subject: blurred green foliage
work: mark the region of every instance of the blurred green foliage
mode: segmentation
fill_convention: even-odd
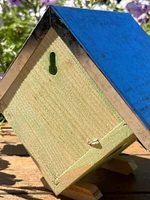
[[[32,6],[29,13],[29,4],[24,7],[19,7],[15,6],[11,7],[9,6],[8,2],[4,2],[2,12],[0,13],[0,17],[2,20],[2,25],[0,28],[0,43],[1,41],[0,50],[0,72],[5,72],[8,67],[13,59],[14,59],[17,53],[20,49],[31,31],[36,23],[37,21],[35,15],[31,16],[31,9],[34,14],[35,5],[32,5]]]
[[[5,122],[6,122],[6,120],[3,115],[4,114],[0,113],[0,125]]]
[[[22,0],[23,7],[15,6],[11,6],[8,0],[1,0],[0,3],[0,10],[1,10],[0,14],[0,18],[2,22],[2,26],[0,26],[0,44],[1,42],[0,49],[0,72],[5,72],[14,58],[15,58],[17,54],[28,37],[36,24],[39,20],[41,16],[41,9],[45,10],[46,8],[39,5],[40,0]],[[67,0],[62,0],[58,2],[60,5],[64,5],[66,1]]]
[[[9,12],[3,16],[4,23],[4,27],[3,25],[0,29],[0,38],[1,42],[0,51],[0,71],[4,71],[6,70],[10,63],[14,58],[19,50],[31,31],[35,23],[35,21],[33,17],[29,16],[28,12],[25,10],[24,9],[22,13],[25,15],[24,19],[20,19],[24,16],[19,17],[19,15],[18,8],[16,7],[12,9],[10,13]],[[2,16],[3,15],[0,15],[1,18]],[[12,17],[15,16],[17,17]]]
[[[150,22],[146,23],[141,25],[142,27],[149,36],[150,34]]]

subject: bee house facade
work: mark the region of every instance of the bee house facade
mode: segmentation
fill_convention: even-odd
[[[143,99],[147,97],[145,91],[141,92],[143,87],[140,77],[144,77],[144,73],[148,73],[147,66],[143,66],[146,70],[141,74],[140,64],[133,58],[136,54],[143,46],[147,48],[146,42],[150,43],[148,37],[144,32],[134,21],[128,14],[99,11],[85,10],[55,6],[48,8],[45,14],[31,35],[8,71],[0,84],[0,95],[1,99],[0,106],[1,111],[12,126],[18,136],[38,166],[47,182],[56,195],[60,193],[91,170],[104,163],[107,158],[114,153],[122,150],[132,143],[135,139],[134,133],[142,142],[149,149],[149,128],[148,113],[145,114],[147,104],[143,104],[139,96]],[[140,35],[136,38],[130,30],[131,27],[145,38],[140,39]],[[128,21],[128,25],[122,27],[123,21]],[[146,61],[150,58],[142,56]]]

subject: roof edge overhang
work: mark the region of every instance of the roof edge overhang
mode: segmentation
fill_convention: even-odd
[[[5,74],[1,82],[0,83],[0,100],[1,100],[14,81],[19,74],[30,57],[38,46],[45,35],[51,26],[51,22],[50,7],[46,10],[46,11],[41,19],[36,26],[27,39],[22,47],[18,53],[18,54],[14,60],[12,62],[5,73]]]

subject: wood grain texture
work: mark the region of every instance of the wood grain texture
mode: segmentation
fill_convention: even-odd
[[[89,173],[85,178],[84,176],[83,181],[89,181],[89,183],[96,184],[103,194],[107,193],[108,192],[112,194],[113,193],[120,193],[124,194],[129,193],[127,194],[136,193],[142,193],[144,194],[149,193],[149,184],[148,184],[150,180],[149,172],[150,160],[149,161],[150,155],[148,154],[147,155],[135,156],[128,157],[134,160],[138,167],[133,173],[127,176],[107,170],[100,168],[102,169],[97,169],[91,173]],[[98,175],[98,176],[95,175],[99,174]]]
[[[145,89],[149,87],[150,84],[144,84],[146,76],[147,82],[149,82],[147,70],[149,68],[143,68],[143,62],[136,60],[132,48],[135,48],[138,52],[141,47],[140,54],[141,54],[143,48],[149,48],[149,38],[146,34],[134,21],[128,14],[122,13],[106,12],[86,10],[82,11],[79,9],[75,9],[54,7],[55,11],[60,18],[63,19],[66,25],[71,28],[71,34],[67,28],[64,31],[64,26],[61,26],[58,32],[69,47],[73,53],[101,90],[124,119],[139,139],[147,149],[150,149],[150,132],[143,122],[144,120],[148,120],[148,110],[140,109],[144,116],[145,114],[145,119],[140,116],[140,111],[135,110],[135,107],[141,107],[149,103],[149,98]],[[138,32],[139,39],[126,27],[131,26],[135,28],[134,32]],[[128,25],[124,27],[121,26],[123,20],[128,21]],[[127,59],[126,55],[121,47],[127,48],[126,51],[130,59]],[[72,33],[77,40],[76,42],[75,39],[68,42],[67,38],[72,38]],[[129,84],[131,87],[126,88],[122,93],[120,88],[127,87]],[[91,32],[96,30],[95,37],[92,37]],[[85,26],[83,33],[82,31],[80,26]],[[60,33],[67,32],[67,37]],[[92,16],[97,16],[97,23],[95,23],[95,18]],[[138,77],[142,76],[136,80],[135,73]],[[127,40],[128,36],[133,42]],[[103,43],[100,41],[104,36]],[[149,61],[144,63],[148,66]],[[91,20],[92,28],[89,24]],[[138,83],[142,86],[137,87]],[[128,63],[128,60],[134,61]],[[76,23],[76,19],[80,24]],[[139,66],[137,68],[136,61]],[[150,57],[145,57],[144,60]],[[118,86],[115,86],[117,81]],[[143,94],[146,97],[142,98]],[[85,16],[86,20],[82,18]],[[117,35],[121,38],[119,40]],[[116,61],[118,64],[114,65]],[[125,96],[129,99],[127,100],[124,96]],[[115,47],[114,51],[111,50]],[[146,75],[143,77],[144,72]],[[55,21],[53,26],[55,27]],[[142,56],[145,56],[144,52]],[[119,60],[121,56],[121,60]]]
[[[33,32],[29,36],[25,42],[22,48],[18,53],[18,54],[9,67],[6,72],[7,76],[4,76],[1,82],[0,83],[0,99],[3,97],[11,85],[19,74],[30,57],[35,50],[37,48],[45,34],[50,27],[50,20],[49,15],[50,13],[48,8],[40,20],[38,24],[36,26]]]
[[[121,174],[128,175],[132,173],[133,171],[137,169],[137,167],[136,163],[132,160],[122,156],[117,156],[115,157],[109,161],[107,162],[103,165],[101,167],[108,170],[116,172]]]
[[[1,101],[1,109],[9,122],[41,170],[46,180],[50,185],[55,194],[58,194],[76,180],[93,167],[103,158],[124,143],[133,132],[128,127],[114,108],[105,97],[104,95],[85,71],[53,29],[51,28],[22,70]],[[56,75],[49,74],[50,56],[51,51],[56,53],[56,65],[58,71]],[[98,147],[94,148],[87,143],[96,139],[100,142]],[[71,170],[72,176],[68,175]]]
[[[31,200],[68,200],[70,199],[63,197],[65,198],[57,198],[48,194],[49,195],[35,194],[28,195],[22,194],[14,194],[6,195],[2,194],[1,196],[0,194],[0,198],[7,200],[20,200],[24,199]]]
[[[122,152],[126,154],[141,156],[139,155],[145,155],[143,154],[147,155],[149,152],[144,148],[143,147],[137,140],[136,142],[135,140],[134,145],[131,145]]]
[[[22,69],[25,63],[26,63],[30,56],[38,45],[39,41],[37,40],[32,36],[29,40],[27,44],[26,43],[26,48],[22,50],[20,56],[18,57],[20,58],[16,60],[13,66],[14,67],[11,67],[7,73],[8,73],[6,77],[5,75],[4,77],[0,84],[0,98],[4,97],[3,96],[9,88]]]
[[[74,184],[68,188],[67,188],[60,194],[71,199],[76,200],[96,200],[100,199],[103,195],[102,194],[96,185],[92,184],[91,184],[84,182],[82,182],[80,181],[75,184]],[[41,181],[43,183],[44,187],[50,191],[51,191],[51,188],[50,187],[44,178],[42,178]]]
[[[55,182],[57,185],[56,189],[55,187],[56,192],[60,190],[63,186],[64,187],[66,188],[68,183],[72,184],[73,183],[79,179],[76,177],[82,177],[89,172],[89,169],[93,169],[96,168],[107,161],[111,156],[115,156],[115,152],[119,149],[123,150],[126,146],[125,144],[129,142],[129,144],[131,140],[132,142],[136,139],[135,138],[130,132],[128,129],[123,129],[121,124],[114,130],[105,136],[100,142],[100,147],[92,148],[88,151],[76,162],[65,171],[62,175],[57,178]],[[123,149],[122,147],[124,145],[125,145]]]
[[[136,155],[130,157],[138,164],[138,169],[134,173],[128,176],[121,175],[117,173],[111,172],[107,170],[102,169],[98,169],[90,173],[85,177],[84,177],[83,181],[87,181],[96,184],[103,194],[102,200],[121,200],[119,199],[128,200],[138,200],[136,199],[145,200],[149,200],[150,196],[149,197],[150,191],[149,185],[150,179],[149,169],[150,163],[150,152],[144,153],[139,143],[135,142],[126,150],[130,154],[135,154],[135,150],[137,153],[137,157]],[[45,190],[39,179],[43,176],[35,164],[30,157],[10,156],[0,156],[0,198],[8,200],[20,200],[24,199],[33,200],[71,200],[68,198],[60,195],[56,197],[49,192]],[[9,137],[4,134],[2,144],[0,138],[0,148],[4,141],[8,142],[8,143],[12,140],[17,146],[18,142],[18,137],[9,135]],[[130,158],[129,154],[126,158]],[[14,142],[16,137],[16,143]]]
[[[97,67],[93,61],[86,56],[86,52],[84,51],[80,48],[73,48],[71,47],[74,54],[91,77],[103,93],[108,99],[121,116],[132,130],[133,130],[134,133],[142,143],[145,147],[146,149],[150,149],[150,132],[137,116],[135,114],[132,110],[126,103],[107,79],[100,71]]]
[[[96,65],[97,67],[105,76],[125,101],[150,131],[150,92],[149,88],[150,82],[149,78],[150,74],[149,67],[150,58],[148,53],[150,50],[150,38],[144,31],[133,19],[128,13],[123,13],[98,11],[85,9],[84,10],[75,8],[60,7],[54,6],[53,9],[61,18],[69,28],[74,36],[80,43],[80,44],[85,50]],[[124,21],[125,26],[121,26]]]

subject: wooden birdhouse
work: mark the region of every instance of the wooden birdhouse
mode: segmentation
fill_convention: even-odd
[[[129,14],[111,12],[53,6],[48,8],[41,20],[32,33],[17,57],[8,70],[0,84],[0,110],[12,126],[16,133],[40,169],[46,181],[56,195],[60,194],[64,190],[69,186],[78,180],[90,171],[106,162],[111,156],[120,152],[135,140],[134,133],[146,148],[150,148],[150,58],[149,54],[150,50],[150,39]]]

